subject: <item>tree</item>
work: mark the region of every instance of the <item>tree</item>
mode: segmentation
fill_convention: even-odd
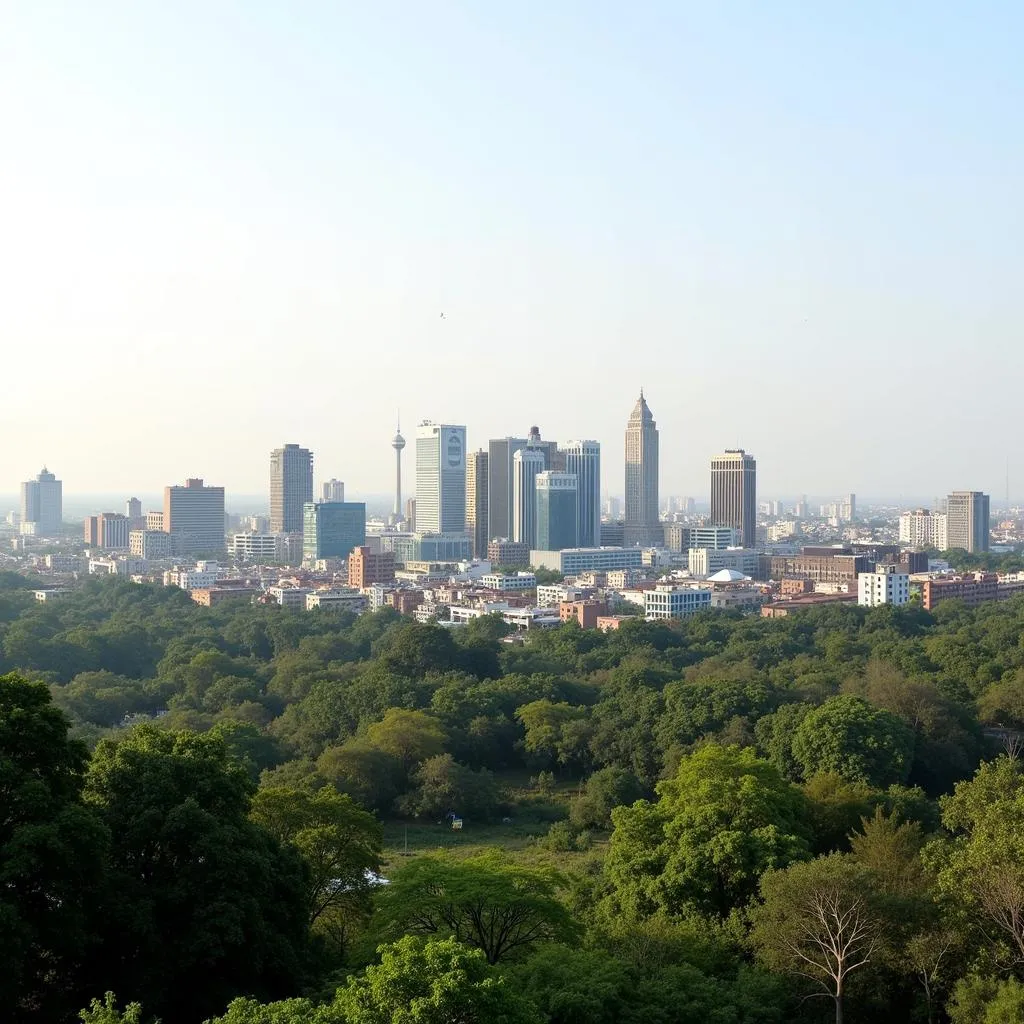
[[[247,817],[253,785],[245,766],[231,758],[222,736],[167,732],[144,724],[119,741],[103,740],[96,749],[87,777],[85,799],[98,811],[111,831],[111,898],[103,923],[103,940],[95,959],[112,988],[168,1021],[195,1020],[223,1008],[231,998],[244,992],[266,997],[288,994],[299,983],[306,964],[308,911],[304,869],[298,854],[284,847]]]
[[[757,758],[753,750],[709,744],[681,761],[676,777],[658,784],[658,803],[640,800],[631,807],[617,807],[612,813],[614,828],[605,872],[615,887],[618,904],[639,917],[661,909],[677,914],[687,907],[725,917],[734,908],[744,905],[755,892],[759,875],[769,868],[783,866],[808,855],[804,799],[796,787],[782,778],[775,766]]]
[[[399,791],[403,772],[402,765],[398,757],[373,745],[364,738],[354,738],[340,745],[328,747],[320,756],[316,764],[317,771],[340,792],[350,795],[356,803],[367,809],[384,810],[389,808]]]
[[[98,999],[92,999],[89,1008],[81,1011],[80,1016],[81,1024],[143,1024],[142,1009],[140,1003],[131,1003],[125,1006],[123,1011],[118,1010],[114,993],[108,991],[102,1002]]]
[[[760,891],[763,903],[753,911],[752,940],[760,955],[769,967],[806,979],[834,1002],[836,1024],[842,1024],[846,991],[850,976],[873,962],[881,942],[882,919],[873,906],[870,872],[841,855],[835,854],[812,861],[794,864],[785,869],[769,871],[761,878]]]
[[[537,943],[573,936],[574,928],[567,911],[556,896],[560,878],[550,871],[507,861],[495,851],[456,861],[442,857],[420,857],[401,869],[381,895],[381,918],[390,928],[429,934],[446,934],[481,949],[492,965],[526,950]]]
[[[568,765],[587,759],[586,749],[591,733],[589,726],[589,713],[587,707],[575,707],[566,702],[554,702],[543,698],[520,707],[516,711],[516,717],[525,729],[524,746],[533,768],[554,769],[561,765]]]
[[[850,781],[859,781],[880,787],[905,781],[910,770],[913,753],[913,734],[901,720],[891,713],[873,708],[865,699],[850,695],[841,695],[830,699],[807,714],[796,729],[793,740],[793,755],[801,767],[805,777],[824,772],[834,772]]]
[[[103,892],[108,834],[99,817],[81,805],[80,797],[87,754],[83,744],[67,738],[69,721],[52,703],[47,686],[10,675],[0,677],[0,1003],[7,1021],[60,1019],[79,1004],[83,962],[96,943],[95,923]]]
[[[416,816],[442,817],[451,812],[480,821],[487,821],[494,815],[500,800],[499,790],[492,774],[486,769],[475,771],[455,761],[451,754],[440,754],[421,763],[412,774],[413,790],[399,801],[400,810]]]
[[[606,829],[611,826],[611,812],[616,806],[630,805],[643,795],[643,787],[632,773],[618,767],[607,767],[594,772],[587,781],[584,791],[572,804],[570,810],[570,820],[576,828],[591,828]]]
[[[1024,985],[1015,978],[1001,980],[973,975],[959,981],[955,987],[952,1000],[947,1008],[952,1024],[1024,1024]]]
[[[446,740],[445,730],[438,720],[426,712],[393,707],[386,711],[382,720],[371,725],[366,732],[367,741],[379,749],[396,757],[401,764],[403,771],[409,772],[414,765],[443,752]]]

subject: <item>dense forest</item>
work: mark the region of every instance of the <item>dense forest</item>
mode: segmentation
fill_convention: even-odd
[[[681,623],[630,621],[608,634],[567,626],[509,638],[500,619],[487,617],[455,631],[382,612],[362,617],[237,604],[201,609],[178,589],[91,579],[60,602],[35,603],[22,577],[0,574],[0,1005],[11,1022],[298,1024],[485,1022],[773,1024],[827,1021],[1024,1022],[1024,698],[1024,599],[978,607],[823,607],[776,620],[709,611]]]

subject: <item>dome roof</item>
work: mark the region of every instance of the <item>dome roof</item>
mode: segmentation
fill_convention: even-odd
[[[707,582],[718,583],[726,583],[747,581],[752,578],[732,569],[725,568],[706,578]]]

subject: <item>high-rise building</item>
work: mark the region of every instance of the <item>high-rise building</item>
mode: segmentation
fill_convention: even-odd
[[[55,536],[60,534],[62,523],[62,482],[44,466],[35,480],[21,483],[21,528],[23,533],[31,533],[43,536]]]
[[[135,497],[130,497],[126,502],[125,513],[129,521],[131,531],[144,528],[144,520],[141,500]]]
[[[990,497],[982,492],[966,491],[954,491],[948,497],[946,503],[947,525],[947,544],[950,549],[961,548],[970,553],[989,551],[990,519]]]
[[[619,498],[615,497],[610,497],[604,502],[603,513],[604,517],[610,520],[618,520],[621,514],[621,502]]]
[[[110,550],[129,549],[129,537],[131,520],[125,515],[109,512],[87,517],[84,522],[84,538],[86,546]]]
[[[270,489],[270,510],[271,532],[296,532],[303,530],[303,506],[313,500],[313,452],[296,444],[287,444],[271,452]]]
[[[392,445],[396,455],[396,489],[393,510],[393,522],[399,522],[402,516],[402,493],[401,466],[402,452],[406,445],[406,441],[400,433],[400,422],[396,428],[396,433],[392,440]]]
[[[590,547],[600,546],[601,512],[601,498],[600,444],[592,440],[569,441],[561,450],[566,472],[577,476],[578,527],[578,542],[571,546]]]
[[[468,455],[467,461],[466,482],[466,527],[472,537],[473,547],[473,557],[481,559],[486,559],[488,540],[488,452],[481,449]]]
[[[946,514],[933,512],[923,508],[901,513],[899,520],[899,532],[898,537],[900,544],[919,549],[934,548],[944,550],[948,547],[947,538],[948,531]]]
[[[545,458],[543,452],[534,448],[528,447],[518,450],[513,457],[513,519],[512,540],[527,544],[531,550],[536,548],[536,478],[538,473],[545,472]]]
[[[406,500],[405,505],[405,529],[410,532],[416,531],[416,500],[414,497]]]
[[[460,425],[436,424],[425,420],[417,429],[416,444],[416,531],[425,534],[452,534],[465,532],[466,527],[466,428]]]
[[[628,422],[625,433],[625,515],[624,538],[627,546],[654,542],[661,533],[659,522],[659,436],[655,421],[641,391]]]
[[[333,478],[321,484],[321,497],[324,502],[343,502],[345,499],[345,486],[343,481]]]
[[[847,522],[852,522],[856,520],[856,494],[850,493],[840,502],[839,517],[840,519]]]
[[[225,546],[225,511],[224,488],[205,486],[202,478],[187,479],[185,486],[165,486],[162,522],[163,530],[171,535],[172,545],[176,553],[210,553],[222,551]]]
[[[346,502],[308,502],[303,506],[302,558],[309,561],[330,558],[347,558],[354,548],[364,546],[366,542],[366,507],[364,503]]]
[[[499,439],[491,439],[488,444],[488,540],[499,538],[511,538],[513,531],[513,459],[516,452],[525,448],[527,443],[525,438],[506,437]]]
[[[576,473],[548,471],[543,471],[535,474],[536,514],[535,547],[541,550],[552,551],[579,547],[578,482]]]
[[[740,448],[714,456],[711,461],[711,525],[736,527],[740,532],[740,538],[743,548],[754,548],[756,544],[756,460]]]

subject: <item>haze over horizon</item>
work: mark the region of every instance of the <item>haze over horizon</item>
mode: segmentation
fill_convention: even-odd
[[[760,494],[928,495],[978,488],[999,503],[1024,475],[1013,389],[1022,379],[1020,247],[1022,157],[1020,39],[1024,8],[1000,2],[956,10],[915,3],[809,10],[805,4],[601,4],[357,7],[310,3],[295,11],[268,4],[70,5],[44,1],[0,9],[0,104],[7,158],[0,163],[0,309],[3,314],[0,492],[13,492],[47,463],[70,493],[152,492],[195,475],[244,495],[266,492],[270,449],[294,440],[315,451],[317,478],[340,477],[352,493],[388,494],[395,468],[389,442],[402,409],[405,491],[414,493],[414,424],[423,419],[467,424],[470,449],[538,423],[545,438],[601,441],[605,491],[621,493],[624,423],[642,385],[661,433],[661,494],[706,495],[711,454],[742,446],[757,457]]]

